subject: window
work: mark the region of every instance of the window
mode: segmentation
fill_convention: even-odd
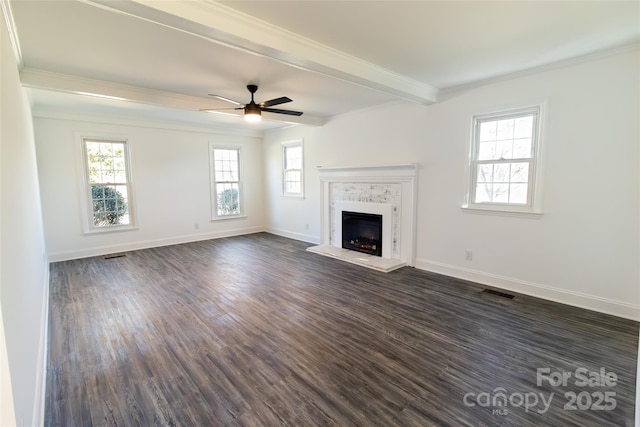
[[[303,197],[303,150],[302,141],[296,141],[283,144],[283,194],[286,196]]]
[[[214,219],[238,216],[242,214],[240,171],[240,148],[220,148],[212,147],[211,151],[212,159],[212,185],[213,195],[212,195]]]
[[[538,165],[539,127],[540,107],[531,108],[474,117],[470,169],[470,183],[468,208],[473,208],[522,212],[537,212],[536,201],[536,170]]]
[[[82,138],[85,168],[85,174],[87,193],[87,198],[89,202],[89,230],[94,231],[121,228],[132,225],[131,204],[131,194],[129,174],[128,146],[126,140],[115,140],[92,138]]]

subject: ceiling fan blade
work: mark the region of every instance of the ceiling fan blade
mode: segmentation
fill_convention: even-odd
[[[224,108],[208,109],[200,109],[199,111],[211,112],[227,110],[242,110],[245,108],[243,107],[239,107],[237,108],[232,107],[228,108]]]
[[[285,97],[281,97],[279,98],[274,99],[258,104],[262,107],[269,107],[285,103],[292,102],[291,98]]]
[[[289,110],[276,109],[272,108],[260,108],[261,110],[262,111],[274,113],[290,115],[296,116],[300,116],[304,113],[301,112]]]
[[[245,105],[241,103],[231,99],[221,96],[213,94],[207,94],[210,96],[214,97],[223,101],[229,102],[238,105]]]

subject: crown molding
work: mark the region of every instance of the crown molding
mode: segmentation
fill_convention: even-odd
[[[9,0],[0,0],[0,6],[7,28],[10,41],[16,60],[17,65],[19,69],[23,68],[24,64],[21,50],[17,31],[15,23],[11,6]]]
[[[449,87],[440,90],[440,101],[444,100],[455,94],[488,85],[514,79],[572,66],[607,58],[616,55],[640,50],[640,42],[631,42],[615,47],[605,49],[583,55],[530,68],[477,81]]]
[[[186,1],[133,0],[125,2],[115,2],[107,0],[85,0],[86,3],[106,9],[126,14],[200,37],[226,46],[273,59],[296,68],[318,73],[386,93],[410,101],[429,105],[437,101],[438,89],[432,86],[399,74],[260,20],[212,0]]]

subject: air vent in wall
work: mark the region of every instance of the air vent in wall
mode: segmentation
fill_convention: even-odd
[[[512,299],[516,296],[514,295],[497,291],[490,289],[485,289],[481,292],[509,299]]]
[[[106,255],[102,258],[106,260],[117,258],[126,257],[126,254],[122,253],[118,253],[120,254],[114,254]]]

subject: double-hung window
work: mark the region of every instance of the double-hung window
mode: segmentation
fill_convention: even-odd
[[[300,197],[304,197],[303,164],[303,148],[302,141],[292,141],[294,142],[283,143],[282,147],[283,161],[283,170],[282,174],[283,178],[283,195],[287,196]]]
[[[82,137],[86,189],[88,204],[88,231],[110,230],[129,227],[133,225],[130,175],[128,143],[126,139],[117,139],[117,140]]]
[[[240,148],[231,147],[215,147],[211,146],[212,180],[212,207],[214,219],[220,219],[240,216],[242,213],[242,203],[241,192],[242,188],[240,178]]]
[[[536,189],[539,146],[540,106],[492,114],[474,116],[470,164],[470,181],[467,207],[471,208],[520,212],[538,212]]]

